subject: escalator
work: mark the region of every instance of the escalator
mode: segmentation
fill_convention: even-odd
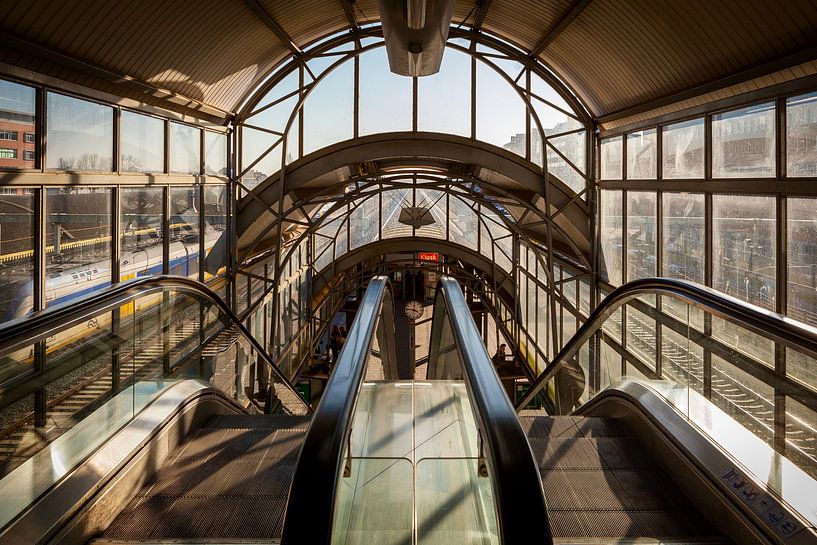
[[[711,398],[681,384],[600,374],[605,320],[631,295],[614,292],[548,366],[514,410],[493,367],[458,282],[442,277],[435,302],[427,376],[396,381],[393,306],[388,279],[371,279],[317,408],[304,404],[291,383],[239,321],[211,291],[186,279],[162,278],[119,285],[70,307],[51,309],[24,324],[12,324],[0,341],[0,356],[24,366],[30,345],[56,361],[17,379],[16,399],[31,399],[36,414],[38,397],[59,393],[41,409],[47,416],[73,395],[51,385],[79,369],[90,368],[74,386],[86,390],[98,382],[105,396],[73,413],[73,422],[4,474],[0,487],[0,543],[237,543],[381,544],[652,543],[814,543],[813,479],[782,457],[763,450],[765,443],[713,405]],[[695,304],[712,309],[719,300],[719,316],[737,315],[773,337],[804,349],[817,348],[817,335],[778,323],[710,293]],[[48,352],[46,344],[103,314],[111,324],[71,340],[69,350]],[[546,397],[551,414],[524,409],[537,395]],[[366,380],[368,367],[382,368],[385,380]],[[772,465],[765,482],[757,478],[764,460]],[[147,298],[156,304],[135,309],[136,301]],[[804,390],[786,391],[805,403]],[[81,354],[107,358],[105,366]]]
[[[712,333],[712,323],[719,320],[746,331],[742,338],[763,338],[783,349],[814,356],[817,348],[817,330],[695,284],[671,279],[642,279],[616,289],[588,318],[516,404],[540,472],[554,543],[660,542],[667,543],[817,543],[817,485],[814,461],[804,458],[802,446],[816,432],[802,411],[795,420],[785,408],[814,407],[817,393],[780,370],[748,365],[747,355],[724,349]],[[663,303],[687,321],[666,319],[658,333],[652,327],[650,340],[638,336],[636,353],[622,350],[622,315],[633,321],[621,308],[630,304],[653,316]],[[762,415],[770,412],[764,402],[745,403],[774,391],[777,442],[763,434]],[[661,361],[638,360],[648,342],[662,357]],[[526,408],[537,397],[548,410]],[[636,330],[646,330],[642,320],[635,320]],[[666,338],[663,344],[655,339],[662,333]]]

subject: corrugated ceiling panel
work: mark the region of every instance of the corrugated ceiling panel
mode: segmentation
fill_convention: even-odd
[[[814,37],[815,5],[814,1],[776,3],[754,0],[735,3],[700,0],[660,4],[661,10],[651,0],[633,0],[626,2],[611,0],[595,0],[545,51],[542,58],[576,88],[598,115],[614,112],[649,100],[665,96],[735,73],[813,44]]]
[[[483,24],[483,29],[504,37],[510,41],[527,50],[533,49],[536,45],[570,10],[573,4],[573,0],[493,0],[488,11]]]
[[[702,85],[814,45],[817,16],[817,0],[770,2],[766,0],[657,2],[653,0],[594,0],[550,45],[541,57],[585,102],[596,117]],[[119,74],[127,75],[230,112],[272,69],[290,55],[286,45],[240,0],[143,0],[131,2],[103,0],[75,0],[68,2],[33,0],[11,4],[5,10],[0,27],[27,40]],[[569,11],[577,0],[491,0],[483,25],[485,30],[526,48],[534,47]],[[341,0],[259,0],[272,17],[300,47],[349,26]],[[359,0],[350,7],[361,24],[379,21],[377,0]],[[455,0],[454,23],[472,24],[476,0]],[[741,86],[733,86],[731,92],[754,89],[804,73],[800,68]],[[118,92],[130,96],[135,91],[125,88]],[[117,89],[116,84],[104,83],[106,89]]]
[[[747,91],[758,89],[808,76],[817,75],[817,60],[816,60],[751,80],[743,84],[735,85],[660,108],[655,109],[607,123],[602,126],[602,130],[610,130],[682,111],[709,103],[718,100],[737,96]]]
[[[259,0],[267,12],[283,29],[299,47],[303,47],[315,40],[343,29],[350,25],[339,0],[332,1],[322,0],[300,0],[296,2],[283,2],[279,0]]]

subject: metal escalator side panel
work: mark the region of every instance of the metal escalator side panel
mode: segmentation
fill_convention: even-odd
[[[180,442],[193,425],[219,413],[240,413],[244,410],[218,390],[202,380],[192,379],[179,382],[167,388],[141,412],[85,458],[81,463],[50,483],[42,494],[32,498],[0,529],[0,542],[12,544],[84,542],[107,525],[156,468],[156,464]],[[41,468],[37,469],[37,457],[26,462],[32,467],[18,467],[33,479],[43,479],[42,469],[57,464],[62,456],[60,451],[70,447],[70,442],[86,442],[95,431],[74,428],[38,454]],[[27,494],[17,483],[12,483],[12,489],[2,491],[6,500],[12,500],[16,494]],[[94,414],[104,419],[110,415],[104,406]],[[101,514],[94,512],[96,505],[103,505]],[[12,502],[4,500],[3,509],[8,508]]]
[[[615,417],[635,436],[672,476],[685,494],[696,502],[703,513],[718,514],[711,522],[738,543],[817,544],[817,482],[803,472],[699,394],[681,386],[629,379],[600,393],[575,412],[580,415]],[[707,404],[706,411],[700,418],[682,414],[680,405],[696,405]],[[719,441],[709,434],[715,430],[731,437],[730,441]],[[706,421],[710,422],[712,430],[705,432]]]
[[[330,544],[336,493],[344,452],[349,439],[356,400],[365,374],[366,365],[377,330],[383,308],[392,306],[388,277],[378,276],[370,281],[340,354],[314,415],[303,444],[289,494],[285,516],[282,539],[282,544]]]
[[[501,544],[529,544],[533,535],[535,541],[553,542],[539,471],[529,444],[512,404],[507,396],[480,336],[459,284],[454,279],[442,277],[437,297],[445,305],[468,390],[480,430],[495,497]]]

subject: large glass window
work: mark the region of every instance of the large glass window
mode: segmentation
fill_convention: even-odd
[[[775,103],[764,103],[712,116],[712,177],[717,178],[736,178],[769,177],[775,176]]]
[[[526,156],[526,111],[525,106],[517,92],[491,67],[482,62],[477,62],[477,124],[476,131],[477,139],[506,149],[524,157]]]
[[[163,223],[162,218],[164,189],[156,187],[126,187],[121,189],[121,250],[120,279],[125,281],[136,277],[161,274],[163,270]]]
[[[622,158],[623,154],[622,149],[622,137],[615,137],[601,140],[601,179],[606,180],[618,180],[622,178]]]
[[[359,131],[361,135],[397,131],[412,131],[413,106],[412,78],[396,75],[390,71],[385,47],[381,47],[360,55]]]
[[[453,195],[449,197],[449,240],[458,244],[461,244],[474,250],[478,250],[478,220],[476,212],[468,203]]]
[[[469,55],[449,48],[445,51],[440,71],[436,74],[418,79],[418,130],[459,135],[468,137],[471,133],[471,59]]]
[[[622,191],[601,191],[601,236],[600,245],[602,261],[601,276],[613,285],[620,285],[622,281],[623,243],[623,212]]]
[[[204,209],[205,231],[203,236],[204,240],[204,254],[205,258],[226,229],[226,208],[227,190],[225,185],[221,184],[209,184],[204,186]],[[210,274],[205,274],[205,279],[209,278]]]
[[[197,279],[199,268],[199,236],[200,232],[199,223],[199,187],[174,187],[170,189],[170,200],[169,204],[170,218],[169,232],[170,244],[169,255],[170,259],[169,268],[171,274],[186,276]]]
[[[34,234],[36,230],[34,211],[37,207],[36,194],[34,190],[18,188],[5,188],[0,191],[0,322],[18,318],[33,310],[34,258]]]
[[[170,169],[172,173],[185,174],[200,174],[201,140],[201,130],[195,127],[172,122],[171,123]]]
[[[817,198],[795,198],[789,197],[787,201],[788,279],[788,314],[796,319],[817,326],[817,213]]]
[[[110,285],[112,276],[111,270],[112,242],[112,194],[110,189],[100,188],[64,187],[47,189],[46,198],[46,299],[48,305],[69,301],[77,297]]]
[[[641,278],[656,276],[656,194],[652,192],[639,192],[629,191],[627,195],[627,240],[628,244],[627,253],[627,281]]]
[[[769,196],[732,195],[713,195],[713,287],[736,297],[771,310],[775,310],[776,262],[775,256],[776,240],[775,210],[776,198]]]
[[[306,100],[303,109],[304,124],[303,145],[303,151],[305,155],[334,143],[353,138],[354,102],[354,62],[345,62],[328,75],[318,85]]]
[[[583,173],[585,165],[585,140],[587,135],[583,132],[547,139],[547,164],[548,172],[554,175],[561,180],[576,193],[583,192],[587,184]]]
[[[113,108],[67,96],[49,92],[47,100],[47,168],[74,171],[87,171],[108,172],[112,171],[113,143]]]
[[[817,176],[817,93],[809,94],[788,99],[786,105],[786,122],[787,140],[786,145],[787,165],[786,174],[790,177],[812,177]]]
[[[655,129],[649,129],[633,133],[627,134],[627,179],[656,179],[657,133]]]
[[[662,177],[666,179],[691,179],[704,177],[704,119],[700,118],[662,127]]]
[[[6,81],[0,79],[0,136],[3,152],[0,156],[0,168],[9,168],[22,169],[35,167],[36,151],[36,92],[34,88]]]
[[[662,194],[663,221],[663,261],[661,275],[672,278],[677,278],[703,284],[705,280],[705,200],[703,194],[666,192]],[[683,321],[690,319],[695,327],[702,328],[702,312],[674,298],[667,297],[663,299],[663,310]]]
[[[164,122],[159,119],[122,110],[121,114],[120,141],[120,171],[125,172],[164,172]]]
[[[227,162],[227,136],[222,133],[218,133],[210,131],[205,131],[205,175],[220,176],[226,177],[228,175]]]
[[[380,210],[379,203],[379,195],[375,194],[362,201],[356,201],[356,208],[350,213],[350,248],[354,249],[378,240],[380,222],[379,215]]]

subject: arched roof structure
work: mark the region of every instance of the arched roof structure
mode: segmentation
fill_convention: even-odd
[[[817,20],[817,1],[779,2],[752,0],[734,3],[695,0],[666,4],[656,11],[648,0],[457,0],[452,23],[464,31],[483,31],[508,42],[550,69],[570,87],[603,130],[812,75],[817,71],[813,21]],[[23,69],[136,101],[160,106],[215,123],[227,124],[243,103],[280,63],[303,52],[305,47],[338,32],[364,29],[380,21],[376,0],[303,0],[295,3],[272,0],[196,0],[125,2],[86,0],[79,2],[38,1],[7,5],[0,26],[4,46],[0,51],[0,60],[12,71]]]

